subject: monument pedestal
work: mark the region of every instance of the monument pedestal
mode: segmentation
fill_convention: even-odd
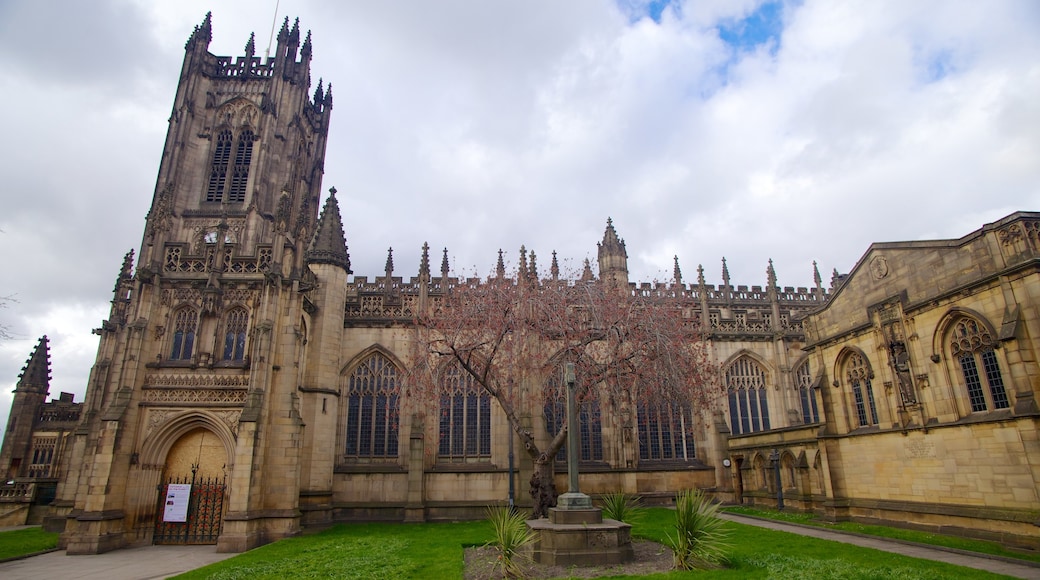
[[[631,525],[611,519],[603,520],[601,509],[589,507],[584,509],[571,509],[549,508],[549,519],[528,520],[527,525],[536,536],[531,545],[533,559],[540,564],[570,566],[586,566],[619,564],[631,561],[634,557],[631,541]]]

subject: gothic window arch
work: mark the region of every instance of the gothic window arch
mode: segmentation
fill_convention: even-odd
[[[745,355],[738,358],[726,371],[726,382],[728,390],[729,413],[732,433],[739,434],[755,432],[770,429],[770,421],[767,397],[766,378],[765,370],[750,356]]]
[[[252,159],[255,134],[251,128],[242,128],[236,139],[231,129],[225,128],[218,133],[214,144],[210,175],[205,196],[205,202],[216,203],[224,202],[233,203],[240,203],[245,201]],[[234,157],[232,161],[232,151],[234,151]]]
[[[696,458],[691,406],[665,403],[651,404],[639,402],[636,406],[639,455],[641,461],[678,460],[683,462]]]
[[[972,412],[980,412],[995,409],[1004,409],[1010,406],[999,365],[994,348],[994,341],[987,327],[971,317],[962,317],[954,322],[949,333],[947,343],[952,360],[956,360],[968,397]]]
[[[808,360],[798,366],[795,372],[795,384],[799,394],[799,399],[803,424],[810,424],[819,422],[820,418],[815,393],[812,385],[813,381]]]
[[[854,352],[846,358],[843,368],[845,377],[852,391],[854,408],[859,427],[877,425],[879,421],[871,381],[872,373],[869,364],[862,354]]]
[[[595,393],[590,390],[587,397],[580,402],[578,413],[580,461],[603,461],[602,425],[599,399]],[[544,410],[547,432],[551,438],[561,429],[566,420],[567,391],[562,379],[562,367],[549,374],[544,386],[545,403]],[[565,443],[554,459],[559,462],[567,461],[567,448]]]
[[[177,310],[174,314],[173,335],[170,360],[189,360],[192,358],[198,322],[198,315],[196,311],[189,307],[184,307]]]
[[[361,361],[349,376],[346,392],[346,457],[351,460],[392,459],[398,456],[400,387],[397,368],[389,358],[380,353],[373,353]]]
[[[491,404],[490,395],[484,391],[471,375],[455,363],[444,368],[441,383],[438,455],[442,461],[460,462],[489,460],[491,453]]]
[[[236,307],[229,310],[226,316],[224,332],[224,341],[223,360],[228,361],[239,362],[243,361],[245,357],[246,335],[248,327],[248,313],[246,309],[241,307]]]

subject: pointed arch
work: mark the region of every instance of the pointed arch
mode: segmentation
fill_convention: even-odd
[[[249,318],[249,311],[244,306],[234,306],[225,311],[224,324],[223,360],[229,362],[241,362],[245,360],[246,352],[246,340]]]
[[[386,349],[378,345],[373,345],[355,357],[344,369],[346,383],[343,391],[345,399],[345,456],[348,461],[359,462],[377,460],[392,460],[397,459],[399,448],[400,401],[402,368]]]
[[[172,339],[170,354],[170,360],[192,360],[198,323],[198,313],[192,306],[181,306],[173,312]]]
[[[746,350],[731,357],[723,372],[727,390],[731,434],[744,434],[771,429],[768,402],[768,374],[762,360]]]
[[[793,367],[793,384],[798,396],[801,413],[802,424],[814,424],[820,421],[819,408],[814,387],[818,382],[818,377],[813,376],[810,365],[810,357],[806,354],[800,358]]]
[[[448,462],[490,461],[491,451],[491,395],[479,385],[470,373],[464,370],[457,360],[452,360],[441,367],[438,372],[439,384],[439,415],[438,460]]]
[[[838,377],[851,392],[852,396],[852,414],[857,420],[857,427],[865,427],[879,424],[879,418],[872,385],[874,374],[869,358],[862,350],[857,347],[846,346],[839,353],[836,359],[835,372],[834,376]]]
[[[168,419],[154,432],[147,436],[140,447],[139,456],[142,465],[160,467],[164,465],[168,452],[181,437],[195,429],[202,428],[216,435],[224,449],[227,460],[227,471],[231,471],[235,456],[236,436],[224,421],[207,411],[199,410],[190,410],[174,415]]]
[[[969,308],[950,308],[937,327],[932,341],[937,353],[941,353],[951,380],[959,385],[961,395],[966,397],[970,412],[974,413],[1011,408],[995,348],[998,343],[998,334],[987,318]]]
[[[578,416],[579,440],[579,462],[603,461],[602,423],[600,402],[597,391],[590,388],[585,394],[584,399],[579,401]],[[558,356],[553,359],[554,365],[543,382],[544,415],[547,433],[550,439],[561,430],[566,419],[567,394],[562,375],[563,364],[567,361],[567,356]],[[560,449],[555,458],[557,462],[564,462],[568,459],[566,445]]]

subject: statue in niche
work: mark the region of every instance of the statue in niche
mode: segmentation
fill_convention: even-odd
[[[905,343],[901,341],[892,341],[889,346],[890,354],[890,361],[894,369],[898,383],[901,399],[904,406],[909,405],[916,404],[917,400],[914,392],[910,369],[909,358]]]

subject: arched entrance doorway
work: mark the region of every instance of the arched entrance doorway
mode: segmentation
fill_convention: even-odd
[[[168,452],[159,493],[153,542],[157,544],[216,544],[221,531],[223,516],[227,469],[227,452],[223,443],[213,432],[203,427],[196,427],[180,436]]]

